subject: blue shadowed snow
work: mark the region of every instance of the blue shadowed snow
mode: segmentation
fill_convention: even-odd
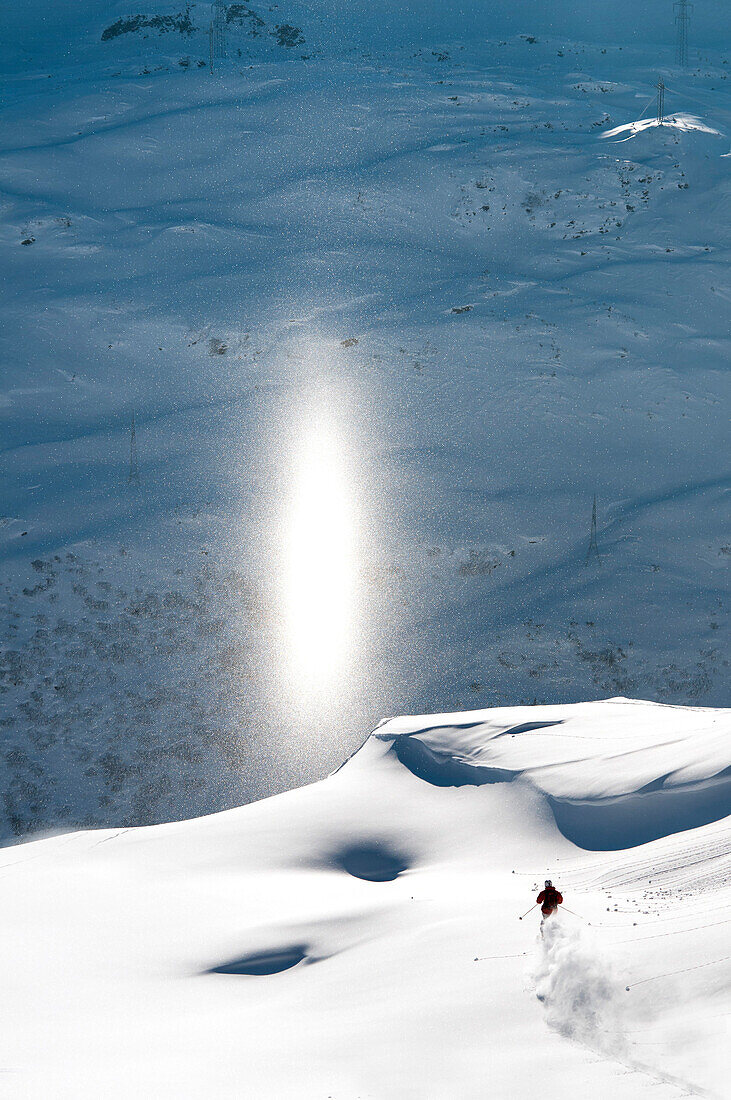
[[[44,827],[138,824],[220,809],[327,774],[385,714],[626,695],[705,706],[725,702],[726,663],[728,319],[726,195],[731,125],[724,58],[712,49],[724,8],[707,4],[693,16],[693,65],[686,73],[672,68],[672,21],[661,3],[575,18],[574,5],[342,7],[291,6],[227,28],[230,57],[209,74],[206,5],[191,8],[193,24],[126,27],[125,4],[38,5],[12,9],[1,45],[9,74],[0,125],[2,331],[0,553],[4,626],[0,838]],[[659,65],[666,77],[668,126],[645,128]],[[587,556],[594,494],[599,558]],[[283,42],[281,26],[300,27],[304,43]]]

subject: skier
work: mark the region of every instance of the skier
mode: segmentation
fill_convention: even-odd
[[[553,885],[550,879],[545,881],[544,888],[539,894],[536,900],[536,904],[540,904],[543,920],[544,921],[557,910],[558,906],[563,903],[563,896]]]

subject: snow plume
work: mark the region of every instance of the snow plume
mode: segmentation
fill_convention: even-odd
[[[548,1024],[563,1035],[614,1056],[625,1054],[627,1047],[623,1026],[626,994],[622,985],[614,975],[609,961],[601,955],[589,932],[575,923],[570,926],[557,914],[545,922],[538,963],[534,972],[537,995],[544,1005]]]

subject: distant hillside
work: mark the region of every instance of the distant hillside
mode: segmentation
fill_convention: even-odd
[[[675,69],[667,20],[639,44],[628,16],[623,45],[586,44],[590,24],[547,26],[548,5],[526,4],[499,21],[488,4],[474,23],[449,6],[227,5],[228,59],[208,70],[209,4],[30,3],[7,5],[0,49],[13,51],[0,122],[0,842],[42,829],[149,824],[229,807],[325,776],[384,715],[626,696],[699,707],[728,701],[728,448],[729,64],[720,50],[687,72]],[[657,77],[666,83],[664,124],[657,121]]]
[[[652,42],[667,46],[675,40],[673,8],[667,0],[649,0],[641,5],[622,0],[603,6],[591,0],[578,4],[573,0],[556,0],[549,4],[533,0],[517,0],[509,5],[500,0],[407,0],[398,4],[387,0],[345,0],[341,3],[336,0],[287,0],[274,4],[252,2],[226,4],[229,27],[242,40],[256,39],[261,49],[270,35],[283,48],[306,43],[310,49],[382,49],[458,40],[471,41],[526,34],[614,44],[643,45]],[[99,40],[121,47],[121,38],[163,36],[170,40],[162,50],[173,49],[172,38],[193,39],[207,35],[213,5],[196,0],[137,5],[126,0],[59,0],[51,4],[38,0],[5,5],[2,14],[0,52],[8,64],[45,64],[81,60]],[[692,12],[691,47],[700,49],[716,46],[728,30],[729,12],[725,0],[706,0]]]

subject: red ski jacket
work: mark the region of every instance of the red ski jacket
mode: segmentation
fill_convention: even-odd
[[[554,887],[550,887],[540,892],[536,900],[542,907],[542,912],[545,914],[552,912],[563,902],[563,895]]]

